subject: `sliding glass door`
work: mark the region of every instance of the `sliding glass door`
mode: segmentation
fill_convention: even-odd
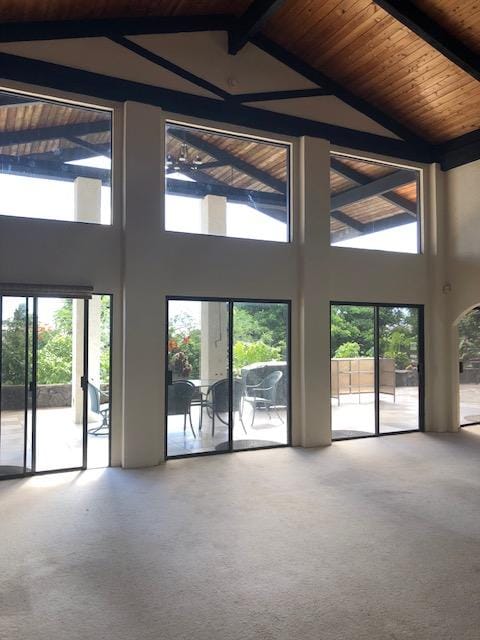
[[[167,302],[167,345],[166,436],[167,456],[171,457],[286,445],[289,441],[289,338],[290,306],[288,302],[221,299],[190,299],[170,298]]]
[[[423,428],[423,308],[414,305],[332,303],[331,308],[331,393],[332,439],[342,439],[418,430]]]
[[[90,450],[88,466],[108,466],[110,433],[110,362],[111,296],[93,296],[89,299],[66,297],[19,297],[4,294],[0,299],[0,312],[2,332],[0,350],[0,477],[9,477],[34,473],[87,468],[87,442]]]

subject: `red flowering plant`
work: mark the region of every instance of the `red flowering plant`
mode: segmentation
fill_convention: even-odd
[[[182,316],[181,320],[175,316],[169,325],[169,337],[167,346],[169,367],[173,374],[174,379],[197,377],[199,376],[200,330],[189,325]]]

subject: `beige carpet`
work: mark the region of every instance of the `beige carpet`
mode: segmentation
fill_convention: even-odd
[[[48,476],[0,483],[0,639],[5,640],[247,640],[391,640],[479,640],[480,621],[480,431],[477,427],[453,436],[412,434],[339,443],[322,450],[281,449],[169,462],[165,467],[141,471],[106,470]]]

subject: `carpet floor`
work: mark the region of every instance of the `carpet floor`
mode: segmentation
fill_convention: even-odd
[[[213,457],[171,461],[160,468],[124,471],[119,469],[45,476],[0,482],[0,639],[5,640],[307,640],[479,640],[480,630],[480,427],[444,435],[413,434],[336,443],[332,447],[313,450],[291,449],[245,452]]]

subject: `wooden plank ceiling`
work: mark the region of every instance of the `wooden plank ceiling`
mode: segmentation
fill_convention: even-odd
[[[480,84],[376,4],[370,0],[287,0],[282,7],[268,22],[264,30],[265,35],[316,68],[322,71],[357,95],[381,109],[429,141],[435,143],[443,142],[480,128]],[[480,41],[480,3],[476,0],[417,0],[417,5],[460,38],[473,42],[478,49]]]
[[[382,8],[372,0],[286,0],[275,4],[275,9],[261,25],[262,34],[374,107],[430,143],[439,144],[480,129],[480,83]],[[99,19],[158,16],[243,15],[256,0],[134,0],[0,0],[0,21],[7,22]],[[480,0],[414,0],[414,4],[440,26],[475,52],[480,52]]]

